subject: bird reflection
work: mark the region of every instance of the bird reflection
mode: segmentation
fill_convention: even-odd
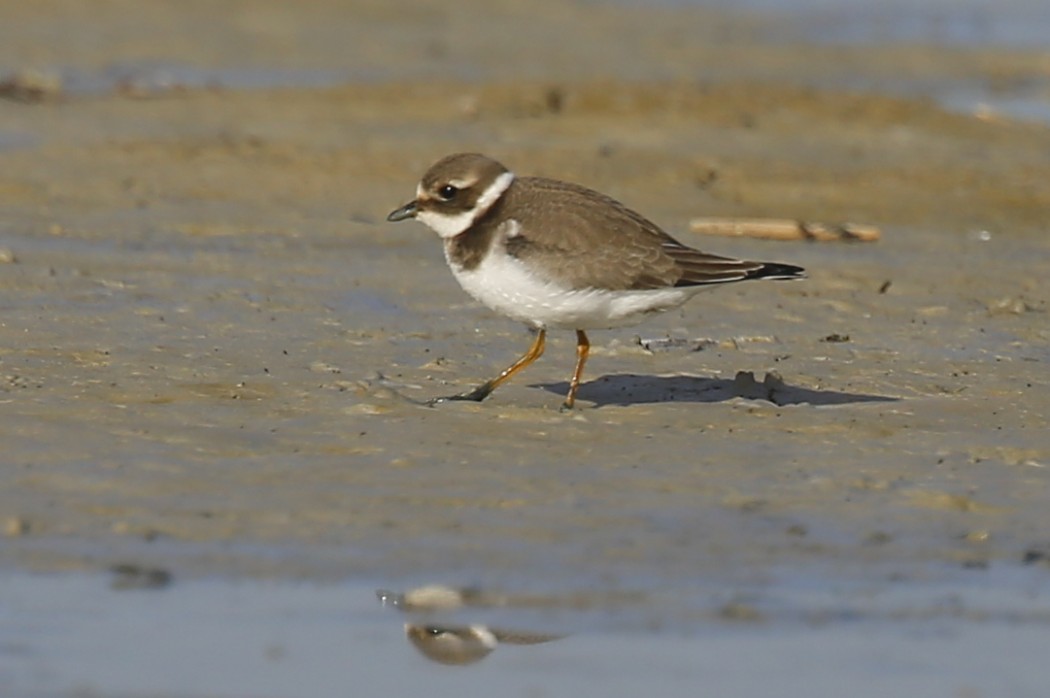
[[[409,643],[427,659],[445,665],[469,665],[481,661],[500,645],[534,645],[562,639],[563,635],[526,632],[495,628],[484,624],[452,625],[410,622],[405,624],[405,632]],[[513,606],[513,600],[498,595],[488,594],[476,589],[459,589],[437,585],[431,585],[400,593],[379,589],[376,595],[383,605],[407,613],[429,613],[473,607]]]
[[[499,645],[525,645],[540,644],[560,639],[563,636],[526,633],[502,630],[479,624],[464,626],[445,626],[405,624],[405,631],[409,642],[425,657],[435,662],[448,665],[469,665],[484,659]]]

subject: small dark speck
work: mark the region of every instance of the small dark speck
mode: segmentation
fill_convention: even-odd
[[[562,112],[565,106],[565,93],[560,87],[552,87],[546,91],[544,98],[546,110],[552,114],[557,114]]]
[[[892,280],[886,280],[879,286],[878,291],[879,294],[885,294],[889,289],[892,285]]]
[[[892,535],[884,531],[873,531],[866,536],[864,540],[865,545],[873,546],[884,545],[893,541]]]
[[[828,343],[842,343],[851,341],[849,335],[834,333],[827,336],[823,337],[820,341]]]
[[[111,582],[111,588],[115,590],[155,590],[167,587],[172,582],[172,574],[167,570],[160,568],[148,567],[130,563],[123,563],[110,566],[110,572],[115,576]]]
[[[695,183],[698,188],[702,190],[710,189],[718,180],[719,174],[717,170],[712,168],[698,174],[695,178]]]
[[[1050,548],[1046,549],[1032,548],[1024,552],[1022,559],[1022,563],[1026,565],[1042,564],[1045,565],[1050,564]]]

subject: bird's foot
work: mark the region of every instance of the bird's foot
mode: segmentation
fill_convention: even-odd
[[[570,400],[566,399],[562,404],[559,409],[559,413],[571,413],[575,411],[575,399]]]
[[[486,383],[472,390],[462,393],[446,396],[437,397],[426,401],[426,406],[434,406],[442,403],[454,401],[468,401],[481,402],[492,393],[493,388]]]

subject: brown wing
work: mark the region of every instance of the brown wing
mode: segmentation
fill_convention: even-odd
[[[548,179],[530,177],[517,179],[502,198],[500,207],[511,206],[520,225],[520,234],[507,240],[507,250],[538,274],[571,287],[588,287],[612,290],[641,290],[724,283],[752,278],[796,278],[801,268],[744,261],[708,254],[680,243],[643,216],[607,196],[580,186]]]

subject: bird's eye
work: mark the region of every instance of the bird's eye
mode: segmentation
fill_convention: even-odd
[[[455,186],[450,184],[446,184],[440,188],[439,192],[439,196],[444,200],[450,200],[458,193],[459,189]]]

